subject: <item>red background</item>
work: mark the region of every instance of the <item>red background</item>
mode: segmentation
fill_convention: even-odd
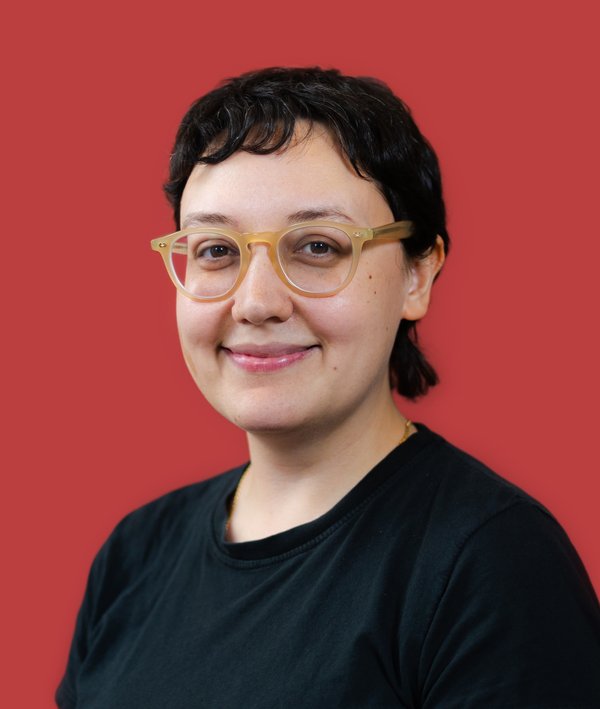
[[[526,489],[553,511],[575,544],[595,585],[600,590],[600,527],[596,454],[598,435],[597,263],[599,256],[597,216],[598,125],[596,26],[592,2],[373,2],[353,10],[349,4],[304,3],[288,5],[270,0],[262,4],[170,3],[158,10],[141,3],[20,5],[4,23],[3,64],[10,74],[4,84],[2,252],[4,452],[2,529],[5,681],[2,707],[49,707],[65,663],[75,616],[93,555],[117,521],[132,508],[172,488],[216,473],[246,458],[244,436],[212,412],[193,385],[179,353],[174,316],[174,291],[148,241],[173,227],[161,189],[176,128],[189,103],[226,76],[267,65],[320,65],[383,78],[413,109],[417,121],[437,149],[443,169],[453,247],[422,330],[423,342],[444,382],[421,403],[403,408]]]

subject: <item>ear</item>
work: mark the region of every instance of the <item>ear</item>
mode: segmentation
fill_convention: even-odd
[[[428,309],[433,282],[443,265],[445,258],[445,252],[442,238],[438,235],[432,249],[425,257],[414,260],[409,266],[409,285],[404,304],[402,318],[408,320],[419,320],[425,315]]]

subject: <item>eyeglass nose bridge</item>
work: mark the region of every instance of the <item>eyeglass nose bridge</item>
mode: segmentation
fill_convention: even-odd
[[[278,242],[282,236],[281,232],[248,232],[239,234],[239,238],[242,242],[242,244],[249,252],[251,244],[266,244],[270,249],[276,249]]]
[[[256,244],[266,246],[269,259],[276,274],[283,283],[289,288],[296,289],[297,287],[291,282],[280,263],[277,246],[285,232],[278,232],[271,231],[267,232],[252,232],[242,233],[238,235],[238,239],[241,253],[243,253],[243,261],[241,265],[240,273],[233,290],[237,289],[245,277],[250,266],[251,259],[254,255],[251,247]]]

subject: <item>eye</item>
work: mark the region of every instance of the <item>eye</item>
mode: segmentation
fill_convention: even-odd
[[[231,247],[223,244],[216,244],[196,250],[196,257],[207,259],[218,259],[233,255]]]
[[[330,244],[321,240],[315,240],[304,244],[300,247],[299,251],[315,256],[320,256],[332,254],[338,251]]]
[[[279,245],[279,256],[284,268],[290,269],[294,263],[298,267],[313,267],[319,270],[336,267],[340,262],[352,259],[352,243],[349,236],[339,228],[322,225],[306,226],[296,228],[284,235]]]
[[[211,233],[190,234],[187,241],[187,268],[194,268],[206,270],[217,270],[239,265],[240,256],[236,242],[228,237],[223,235]]]

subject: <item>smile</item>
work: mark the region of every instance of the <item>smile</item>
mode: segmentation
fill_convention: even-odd
[[[271,345],[265,346],[242,345],[230,348],[223,346],[222,350],[225,354],[235,365],[248,372],[255,373],[268,373],[288,367],[307,358],[315,350],[317,346]]]

